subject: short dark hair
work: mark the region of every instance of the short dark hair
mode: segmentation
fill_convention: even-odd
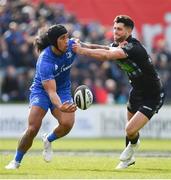
[[[130,27],[132,30],[134,27],[134,23],[131,17],[130,17],[126,15],[119,15],[115,17],[114,22],[115,24],[115,22],[118,23],[123,23],[126,27]]]

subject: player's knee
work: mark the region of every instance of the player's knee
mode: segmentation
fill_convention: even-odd
[[[68,120],[66,121],[62,121],[61,124],[65,130],[66,132],[70,132],[71,128],[72,129],[74,122],[74,120]]]
[[[66,122],[62,124],[65,128],[66,129],[70,131],[72,129],[73,125],[73,123],[67,122]]]
[[[132,128],[130,126],[126,126],[126,129],[125,129],[127,136],[131,138],[132,136],[133,138],[136,133],[136,131]]]
[[[40,129],[34,126],[30,126],[27,131],[27,134],[31,137],[35,137],[37,134],[39,130]]]

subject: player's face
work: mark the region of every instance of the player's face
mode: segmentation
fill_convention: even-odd
[[[58,44],[58,48],[61,50],[59,51],[66,52],[68,46],[68,42],[69,38],[68,37],[68,33],[61,35],[58,39],[58,43],[57,41]]]
[[[114,41],[118,43],[125,41],[128,37],[129,35],[128,28],[123,25],[125,24],[121,23],[117,23],[115,22],[113,27],[113,31]]]

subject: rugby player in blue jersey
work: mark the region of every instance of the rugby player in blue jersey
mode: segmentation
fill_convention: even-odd
[[[50,134],[43,137],[44,147],[43,154],[44,160],[48,162],[51,161],[52,155],[51,142],[68,134],[72,128],[74,123],[75,117],[76,106],[73,102],[71,94],[71,90],[70,71],[71,67],[76,55],[72,50],[72,45],[75,41],[68,39],[68,33],[65,27],[58,24],[50,27],[46,32],[40,33],[36,40],[35,44],[37,49],[40,54],[38,58],[36,68],[36,72],[33,83],[30,89],[31,90],[30,99],[30,113],[28,119],[28,127],[24,133],[18,145],[14,159],[4,168],[9,169],[15,169],[19,168],[22,159],[25,154],[32,145],[33,141],[39,130],[41,126],[44,117],[49,109],[50,109],[53,116],[57,119],[59,124]]]

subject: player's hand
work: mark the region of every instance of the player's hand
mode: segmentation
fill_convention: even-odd
[[[74,37],[70,39],[72,40],[76,43],[78,43],[76,44],[80,43],[80,39],[76,38],[75,39]]]
[[[63,112],[70,113],[75,112],[77,109],[77,105],[76,107],[75,103],[70,103],[67,101],[63,103],[59,108],[59,110]]]
[[[126,41],[124,41],[118,44],[120,45],[118,47],[122,48],[123,47],[127,45],[129,43]]]
[[[75,53],[79,53],[81,49],[81,44],[79,43],[74,43],[72,46],[72,48]]]

